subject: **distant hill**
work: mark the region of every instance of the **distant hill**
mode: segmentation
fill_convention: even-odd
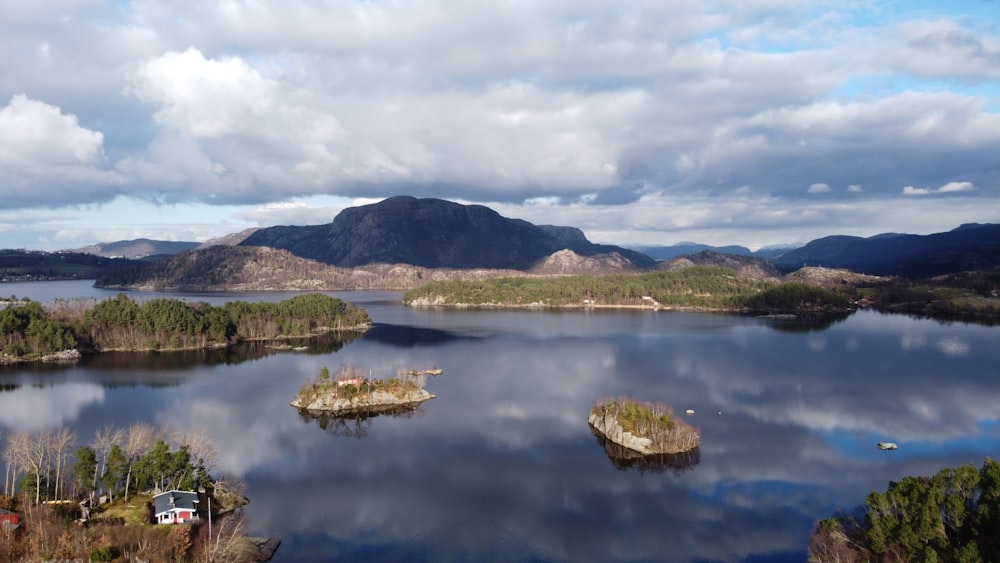
[[[889,233],[866,238],[840,235],[821,238],[810,242],[804,246],[784,253],[772,260],[776,267],[787,273],[806,266],[847,269],[857,272],[875,275],[895,275],[907,277],[928,277],[968,269],[988,269],[1000,267],[1000,224],[967,224],[947,232],[928,235],[916,235]]]
[[[234,246],[239,244],[260,228],[250,228],[239,232],[207,240],[197,248],[206,248],[212,246],[217,246],[221,245],[228,246]]]
[[[69,252],[82,253],[111,258],[119,258],[140,259],[152,256],[169,255],[198,247],[202,243],[179,241],[164,241],[141,238],[132,240],[103,243],[96,244],[76,249],[69,250],[61,252]]]
[[[0,251],[0,281],[51,280],[82,279],[95,279],[109,272],[134,265],[136,261],[127,259],[102,257],[87,253],[71,252],[52,252],[5,249]]]
[[[770,262],[762,258],[727,254],[705,250],[696,254],[685,256],[680,256],[658,264],[657,269],[671,271],[700,266],[712,266],[730,268],[736,271],[739,278],[755,280],[777,280],[782,278],[782,273]]]
[[[479,280],[497,277],[526,276],[524,271],[494,269],[484,270],[430,269],[402,264],[376,264],[353,268],[343,268],[296,256],[286,250],[263,247],[214,245],[207,247],[183,252],[154,261],[133,262],[133,266],[109,273],[95,281],[95,287],[119,289],[194,291],[310,291],[364,289],[368,290],[409,289],[431,281]]]
[[[736,245],[720,246],[714,246],[703,244],[686,242],[668,246],[637,246],[632,248],[657,260],[669,260],[681,256],[695,255],[703,251],[709,251],[721,254],[725,254],[741,256],[753,256],[754,254],[751,250],[745,247]]]
[[[343,210],[328,224],[313,226],[284,226],[259,229],[239,244],[245,246],[263,246],[285,249],[295,255],[342,267],[352,267],[375,263],[406,264],[431,268],[505,268],[526,270],[557,251],[568,249],[581,256],[617,253],[639,268],[651,268],[656,261],[644,254],[616,246],[595,244],[588,241],[579,230],[569,227],[537,226],[523,220],[506,218],[486,206],[460,204],[439,199],[396,196],[377,203]]]
[[[532,274],[543,275],[601,275],[632,272],[638,270],[634,264],[616,252],[583,257],[569,249],[563,249],[539,261],[528,271]]]

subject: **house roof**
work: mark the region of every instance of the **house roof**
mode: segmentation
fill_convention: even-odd
[[[154,514],[159,514],[171,511],[176,509],[191,510],[196,510],[196,505],[198,502],[198,494],[194,492],[172,490],[154,496]]]

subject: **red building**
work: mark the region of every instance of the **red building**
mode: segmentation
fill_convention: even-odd
[[[9,526],[14,527],[18,526],[20,522],[20,518],[18,514],[5,509],[0,508],[0,527],[5,527]]]

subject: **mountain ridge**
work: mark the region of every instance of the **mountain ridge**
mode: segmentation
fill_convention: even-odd
[[[583,257],[616,252],[640,268],[651,268],[656,262],[644,254],[618,246],[590,243],[580,230],[572,227],[537,226],[523,220],[504,217],[490,208],[479,205],[464,205],[440,199],[396,196],[377,203],[344,209],[329,224],[299,227],[288,226],[263,228],[253,233],[239,244],[243,246],[265,246],[285,249],[298,256],[341,267],[352,267],[375,263],[403,263],[432,268],[504,268],[528,270],[539,261],[561,250],[568,249]]]

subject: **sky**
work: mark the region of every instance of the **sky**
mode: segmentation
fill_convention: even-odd
[[[0,248],[56,250],[134,238],[201,241],[256,227],[329,223],[341,209],[401,194],[489,206],[508,218],[581,228],[592,242],[636,246],[689,242],[757,248],[801,243],[830,234],[939,233],[966,223],[1000,221],[1000,0],[895,1],[875,0],[141,0],[0,0]]]

